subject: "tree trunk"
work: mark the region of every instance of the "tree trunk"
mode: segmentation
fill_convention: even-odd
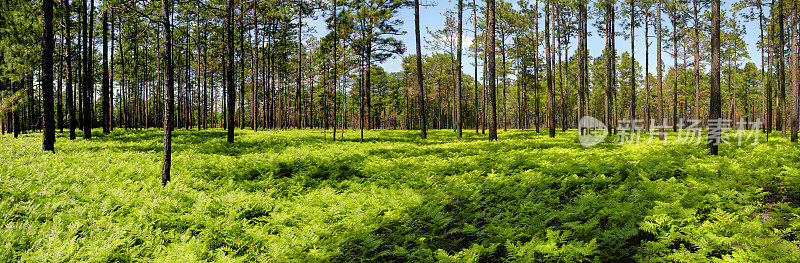
[[[89,101],[89,91],[92,87],[91,61],[88,42],[91,38],[87,32],[92,32],[87,22],[88,10],[87,0],[84,0],[83,11],[82,15],[83,15],[82,21],[83,25],[82,29],[83,31],[83,46],[82,50],[83,54],[83,79],[81,93],[82,108],[81,122],[84,139],[91,139],[91,117]]]
[[[545,39],[546,59],[547,63],[546,70],[546,78],[548,90],[548,122],[549,134],[550,138],[555,137],[555,118],[554,91],[553,74],[552,70],[553,64],[553,59],[551,47],[551,34],[550,29],[551,23],[550,0],[545,0]]]
[[[297,73],[296,85],[295,104],[296,120],[295,127],[298,129],[302,128],[301,120],[302,112],[301,104],[302,81],[302,28],[303,26],[302,21],[303,15],[302,4],[302,0],[298,4],[298,43],[297,58],[298,56]]]
[[[337,127],[339,123],[338,114],[338,97],[337,95],[338,89],[337,87],[339,78],[338,73],[338,51],[339,47],[338,38],[338,22],[337,11],[338,3],[334,0],[332,1],[333,9],[333,32],[334,36],[333,65],[334,89],[333,96],[333,141],[336,141]],[[346,93],[341,93],[344,95]],[[313,104],[313,98],[312,101]]]
[[[114,126],[114,53],[114,49],[115,43],[114,39],[115,33],[115,23],[114,14],[113,12],[110,14],[111,18],[111,38],[110,43],[111,41],[109,52],[110,53],[109,78],[108,85],[110,86],[109,91],[109,130],[113,132]]]
[[[718,155],[718,146],[720,142],[721,124],[721,109],[720,105],[721,101],[720,96],[720,0],[711,0],[712,13],[711,16],[712,21],[711,30],[711,59],[710,86],[709,135],[707,144],[710,150],[711,155]],[[717,124],[710,124],[715,121]]]
[[[631,51],[631,73],[630,82],[631,94],[630,117],[631,122],[636,119],[636,83],[635,58],[634,54],[635,48],[635,0],[630,0],[630,11],[631,33],[630,37]],[[633,128],[633,123],[631,127]]]
[[[784,27],[783,0],[778,0],[778,23],[779,27],[778,32],[778,48],[777,46],[779,60],[778,69],[778,106],[776,116],[776,129],[782,131],[782,136],[786,138],[786,130],[784,126],[786,125],[785,118],[785,102],[786,98],[785,91],[785,74],[784,49],[785,45],[784,40]]]
[[[68,0],[63,0],[66,10],[65,18],[66,36],[67,64],[66,83],[66,95],[68,119],[70,134],[70,140],[74,140],[76,137],[76,131],[77,122],[75,114],[75,103],[73,85],[72,55],[71,18],[71,6]]]
[[[700,25],[698,5],[699,0],[694,0],[694,31],[695,35],[694,40],[694,47],[695,45],[694,56],[695,77],[694,84],[695,88],[694,115],[694,119],[699,122],[700,118],[700,44],[699,27]],[[700,129],[698,128],[695,133],[695,136],[700,136]]]
[[[664,132],[663,123],[664,119],[663,106],[663,87],[662,72],[663,62],[661,57],[662,49],[662,38],[661,15],[661,0],[658,0],[656,7],[656,18],[655,18],[657,38],[656,44],[657,56],[657,64],[656,68],[657,74],[658,98],[658,115],[659,129],[659,139],[664,140]]]
[[[107,11],[103,11],[103,27],[102,31],[103,45],[103,64],[102,95],[103,125],[103,133],[109,133],[111,124],[110,111],[111,111],[110,98],[109,89],[110,91],[109,82],[109,75],[108,54],[107,56],[108,48],[108,26]]]
[[[587,40],[586,29],[584,25],[586,17],[586,2],[581,2],[578,7],[579,25],[579,40],[578,53],[579,60],[578,71],[579,69],[578,84],[578,117],[579,119],[587,115],[589,106],[588,101],[587,72],[586,64],[587,66],[587,61],[585,45]],[[585,130],[580,130],[579,132],[580,136],[585,134]]]
[[[234,127],[235,98],[234,75],[234,29],[233,20],[235,4],[235,0],[228,0],[226,23],[226,53],[227,59],[226,67],[227,105],[226,119],[225,123],[227,131],[227,143],[234,143]]]
[[[14,138],[18,138],[18,137],[21,132],[21,125],[19,113],[19,109],[16,108],[18,107],[14,107],[13,109],[12,107],[12,124],[13,128]],[[18,90],[19,83],[17,81],[16,86],[14,81],[10,81],[11,85],[11,90],[12,94],[17,94]]]
[[[489,140],[497,140],[497,122],[496,99],[496,82],[495,49],[495,23],[496,25],[495,17],[495,0],[486,0],[487,10],[487,33],[488,45],[486,49],[488,61],[487,62],[488,75],[487,79],[488,85],[488,101],[490,114],[489,115]]]
[[[419,0],[414,0],[415,15],[415,35],[416,55],[417,83],[419,87],[420,121],[421,139],[427,139],[427,115],[425,105],[424,78],[422,67],[421,37],[420,34],[420,21]],[[486,0],[488,1],[492,1],[492,5],[494,0]]]
[[[604,15],[605,25],[606,46],[605,47],[605,86],[604,121],[607,126],[607,133],[611,135],[613,127],[613,107],[614,103],[612,91],[615,89],[613,79],[613,71],[612,66],[614,62],[614,56],[612,40],[614,36],[611,28],[613,23],[611,17],[614,16],[614,9],[612,3],[606,3],[604,7],[605,11]]]
[[[673,109],[672,120],[673,132],[677,132],[678,126],[677,122],[678,122],[677,110],[678,108],[678,78],[679,74],[678,65],[678,40],[677,25],[677,21],[673,20],[672,22],[673,26],[673,57],[675,73],[675,78],[673,88],[673,103],[672,107]]]
[[[649,12],[645,12],[644,20],[645,30],[645,44],[646,48],[645,63],[645,77],[645,108],[644,112],[645,114],[644,129],[649,131],[650,127],[651,116],[650,109],[650,90],[649,67],[649,25],[648,20],[649,16]]]
[[[501,27],[500,30],[501,35],[500,42],[501,58],[502,66],[501,64],[502,74],[502,86],[503,108],[503,117],[502,122],[503,130],[507,132],[507,99],[506,95],[507,73],[505,45],[505,28]]]
[[[462,123],[463,125],[461,109],[462,100],[462,45],[463,23],[463,0],[458,0],[458,29],[457,58],[457,69],[455,74],[457,74],[456,91],[457,103],[455,103],[456,111],[456,135],[459,140],[462,136]]]
[[[54,47],[53,18],[53,10],[54,0],[43,0],[42,9],[43,18],[42,22],[43,26],[43,40],[41,45],[42,51],[42,73],[43,77],[42,81],[43,111],[42,115],[43,131],[43,150],[54,152],[55,135],[53,91],[53,59]]]
[[[474,73],[474,93],[475,97],[474,104],[474,115],[475,129],[477,135],[479,132],[479,123],[480,117],[479,111],[478,88],[478,46],[479,45],[475,44],[474,57],[474,66],[475,64]],[[474,32],[473,39],[477,39],[477,9],[476,0],[473,0],[472,4],[473,6],[473,20]]]
[[[171,3],[167,0],[162,0],[162,20],[164,31],[164,52],[161,57],[165,61],[166,85],[166,90],[164,93],[164,103],[163,128],[164,132],[163,145],[162,182],[162,185],[166,185],[170,180],[171,156],[171,144],[172,140],[171,136],[172,126],[173,96],[174,83],[173,76],[172,45],[172,30],[170,20],[170,13]]]
[[[798,88],[800,88],[800,67],[798,67],[798,33],[798,10],[797,1],[790,1],[792,13],[791,22],[791,50],[790,54],[791,60],[791,92],[791,100],[790,107],[791,117],[790,124],[791,133],[790,140],[793,142],[798,142]]]
[[[239,124],[239,128],[244,130],[245,120],[245,108],[244,104],[245,94],[245,55],[246,53],[244,47],[245,43],[244,34],[245,29],[244,14],[245,13],[244,6],[244,2],[240,2],[240,26],[239,24],[240,32],[240,58],[241,76],[239,82]]]
[[[56,114],[57,121],[56,121],[58,129],[63,133],[64,126],[63,119],[63,89],[64,65],[65,56],[63,55],[65,51],[64,48],[65,37],[62,33],[61,39],[61,43],[60,47],[61,55],[59,60],[58,75],[58,82],[56,104]],[[3,136],[5,133],[5,129],[3,129]],[[0,82],[0,86],[2,86],[2,82]]]
[[[365,89],[366,101],[365,100],[366,108],[366,129],[370,131],[373,127],[373,120],[371,100],[371,95],[372,87],[371,78],[372,60],[371,62],[372,54],[372,45],[371,41],[367,43],[367,55],[365,59],[366,77],[365,85]]]

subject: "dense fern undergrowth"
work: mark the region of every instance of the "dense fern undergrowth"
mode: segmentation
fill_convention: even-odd
[[[236,143],[226,144],[223,130],[193,131],[175,130],[172,183],[160,186],[161,134],[158,130],[139,131],[118,129],[107,136],[96,131],[95,139],[68,141],[65,133],[59,133],[55,154],[41,152],[41,134],[0,138],[0,262],[84,262],[133,261],[176,262],[215,261],[246,262],[435,262],[677,262],[752,261],[800,262],[800,147],[776,136],[755,146],[722,145],[719,156],[709,156],[702,145],[665,144],[637,145],[602,144],[591,148],[581,147],[573,130],[553,138],[527,130],[500,132],[498,142],[488,142],[484,136],[465,131],[465,139],[457,141],[450,130],[430,131],[430,140],[419,140],[417,131],[365,131],[365,143],[358,143],[358,131],[346,130],[344,140],[331,142],[331,133],[320,130],[236,131]]]

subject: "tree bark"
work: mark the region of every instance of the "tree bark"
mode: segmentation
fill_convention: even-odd
[[[111,119],[110,111],[111,112],[109,79],[108,50],[108,24],[107,11],[103,11],[103,26],[102,30],[103,52],[103,60],[102,65],[103,69],[102,84],[102,95],[103,125],[103,133],[110,133]]]
[[[662,73],[663,62],[661,57],[662,49],[662,37],[661,14],[661,7],[662,1],[658,0],[656,7],[656,18],[655,18],[657,38],[656,49],[657,53],[656,56],[657,64],[656,68],[657,74],[658,98],[658,115],[659,129],[659,139],[664,140],[664,132],[663,123],[664,119],[663,104],[663,71]]]
[[[462,115],[461,110],[462,100],[462,46],[463,24],[463,0],[458,0],[458,29],[457,58],[457,71],[454,73],[457,74],[456,91],[457,103],[455,104],[456,108],[456,136],[459,140],[462,136]]]
[[[420,34],[420,21],[419,0],[414,0],[415,15],[415,35],[416,55],[417,83],[419,87],[420,121],[421,139],[427,139],[427,115],[425,105],[424,78],[422,67],[421,37]],[[495,0],[487,0],[492,2]]]
[[[700,24],[699,15],[698,5],[699,0],[693,0],[694,6],[694,34],[695,32],[694,40],[694,44],[695,48],[694,53],[694,62],[695,72],[694,87],[695,85],[694,117],[695,121],[700,121],[700,55],[700,43],[699,28]],[[700,136],[700,129],[696,129],[695,136]]]
[[[721,114],[720,83],[720,0],[712,0],[711,5],[712,9],[711,42],[711,46],[710,99],[709,122],[720,122]],[[718,125],[709,125],[709,135],[707,144],[710,150],[711,155],[718,155],[718,147],[720,139],[721,127]]]
[[[171,156],[171,144],[172,140],[171,136],[172,126],[173,96],[174,88],[172,52],[172,32],[170,20],[170,14],[171,2],[168,0],[162,0],[162,20],[164,31],[164,52],[161,57],[165,62],[166,91],[164,93],[164,104],[163,127],[164,134],[163,143],[162,183],[162,185],[166,185],[170,180]]]
[[[649,66],[649,45],[650,47],[649,38],[649,26],[648,19],[650,15],[648,9],[645,13],[644,19],[645,33],[645,47],[646,45],[645,54],[645,72],[644,76],[645,80],[645,108],[644,113],[645,115],[644,128],[649,131],[650,127],[651,115],[650,108],[650,89]]]
[[[783,1],[779,0],[778,3],[778,23],[779,27],[778,32],[778,48],[777,46],[779,60],[778,69],[778,106],[776,116],[776,129],[782,131],[782,137],[786,137],[786,130],[784,126],[786,125],[785,118],[785,103],[786,99],[785,90],[785,62],[784,49],[785,45],[784,38],[784,24]]]
[[[66,10],[65,18],[66,36],[66,52],[67,56],[66,60],[67,64],[66,81],[66,98],[69,127],[69,136],[70,140],[74,140],[76,137],[76,130],[77,122],[75,114],[75,106],[73,85],[72,54],[72,44],[71,29],[72,25],[71,20],[71,6],[68,0],[63,0]]]
[[[606,38],[605,55],[605,86],[604,121],[607,126],[607,133],[611,135],[613,127],[613,109],[614,101],[612,92],[615,89],[613,80],[614,76],[612,66],[614,62],[614,56],[612,40],[614,36],[612,30],[612,18],[615,14],[613,5],[608,1],[604,6],[605,11],[604,16],[605,27],[604,29]]]
[[[226,12],[226,39],[225,37],[226,45],[226,67],[227,105],[226,119],[225,123],[227,131],[227,143],[234,143],[234,134],[235,102],[234,70],[234,29],[233,20],[235,4],[235,0],[228,0],[228,4]]]
[[[301,100],[302,84],[302,28],[303,26],[302,21],[303,15],[302,4],[302,0],[298,2],[298,42],[297,58],[298,56],[297,73],[296,85],[295,104],[296,120],[295,127],[298,129],[302,128],[301,118],[302,114]]]
[[[631,23],[630,27],[631,33],[630,37],[631,53],[631,73],[630,82],[631,94],[630,117],[631,122],[636,119],[636,83],[635,58],[634,54],[635,48],[635,0],[629,0],[630,8],[630,23]]]
[[[486,49],[488,61],[487,60],[488,78],[487,76],[488,88],[489,120],[489,140],[497,140],[497,127],[496,94],[496,76],[495,53],[495,28],[496,24],[495,17],[495,0],[486,0],[487,10],[486,20],[488,24],[486,33],[488,41],[488,45]]]
[[[81,93],[81,101],[82,105],[81,110],[81,124],[84,139],[91,139],[91,119],[89,89],[92,89],[91,58],[91,54],[89,51],[89,42],[91,38],[88,34],[91,30],[87,21],[88,11],[87,0],[83,0],[83,16],[82,20],[83,26],[82,28],[83,32],[82,50],[83,54],[83,77]],[[91,1],[92,7],[94,1]]]
[[[53,59],[54,47],[53,18],[53,10],[54,0],[43,0],[42,7],[43,21],[42,19],[43,29],[43,40],[41,45],[42,51],[42,72],[43,78],[42,82],[43,110],[42,118],[43,126],[43,150],[54,152],[55,135],[53,91]]]
[[[798,142],[798,88],[800,88],[800,67],[798,67],[798,32],[798,18],[797,1],[789,1],[792,4],[791,9],[791,38],[791,49],[790,53],[791,61],[791,83],[790,112],[791,116],[790,125],[791,132],[790,139],[793,142]]]
[[[553,59],[551,47],[551,34],[550,29],[551,23],[550,0],[545,0],[545,39],[546,59],[547,63],[546,70],[546,77],[548,92],[548,122],[549,134],[550,138],[555,137],[555,121],[556,123],[554,108],[555,110],[554,99],[554,88],[552,66],[553,68]]]

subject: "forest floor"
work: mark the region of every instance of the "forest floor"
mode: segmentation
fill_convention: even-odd
[[[548,139],[545,131],[500,131],[498,142],[487,142],[484,136],[465,129],[463,141],[457,141],[452,130],[430,131],[430,140],[419,140],[417,131],[365,131],[366,142],[358,143],[358,131],[346,130],[344,141],[331,142],[331,133],[320,130],[252,131],[236,130],[236,143],[226,144],[223,129],[200,131],[175,130],[172,181],[165,187],[160,185],[162,134],[159,130],[116,130],[108,136],[95,130],[95,139],[68,141],[65,133],[57,133],[56,154],[41,152],[41,134],[0,137],[0,262],[129,261],[183,262],[204,261],[288,262],[412,261],[479,262],[511,261],[526,262],[662,262],[753,261],[800,262],[800,147],[774,135],[768,142],[744,146],[722,145],[719,156],[708,156],[704,146],[677,143],[641,145],[602,144],[583,149],[573,130]]]

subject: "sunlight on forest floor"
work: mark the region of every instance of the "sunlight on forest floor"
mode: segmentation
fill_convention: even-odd
[[[766,142],[747,146],[722,145],[719,156],[708,156],[704,146],[679,144],[619,145],[608,142],[591,148],[582,147],[573,129],[549,139],[544,128],[538,134],[531,130],[499,132],[499,142],[488,142],[485,135],[465,129],[463,141],[457,141],[452,130],[429,131],[429,140],[420,140],[418,131],[365,130],[365,143],[359,143],[359,130],[348,130],[333,143],[330,131],[312,130],[236,131],[236,143],[225,143],[225,130],[175,131],[172,180],[165,188],[160,185],[162,132],[158,130],[116,130],[108,136],[95,129],[95,139],[68,141],[65,133],[57,133],[56,154],[41,152],[41,134],[0,137],[0,213],[4,226],[0,232],[0,261],[158,261],[163,262],[220,261],[333,262],[350,261],[516,261],[520,262],[627,261],[800,261],[800,148],[775,134]]]

